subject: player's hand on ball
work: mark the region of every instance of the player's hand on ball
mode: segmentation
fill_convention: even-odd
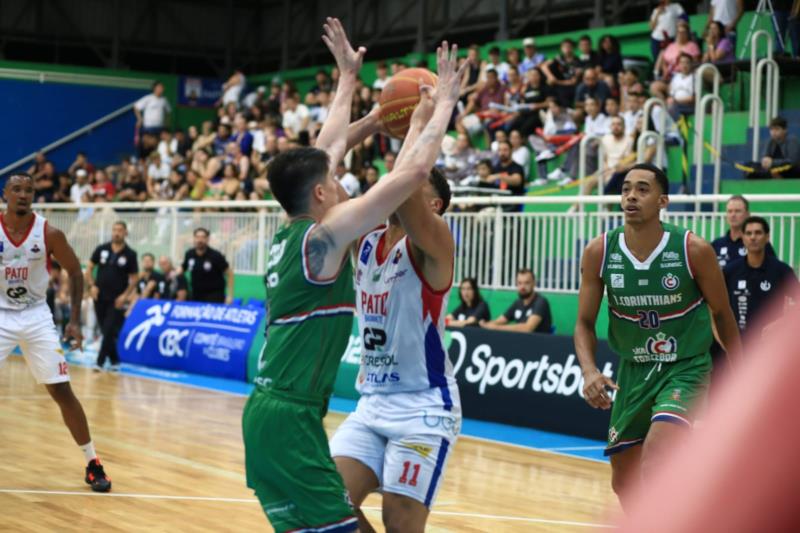
[[[611,407],[611,398],[607,390],[607,387],[615,390],[619,390],[618,385],[612,380],[596,369],[584,376],[584,382],[583,393],[586,400],[592,407],[606,410]]]
[[[435,108],[434,100],[436,90],[430,85],[424,84],[422,80],[420,80],[420,100],[415,109],[411,117],[411,126],[421,130],[428,123],[432,116]]]
[[[437,48],[437,66],[438,82],[435,97],[435,103],[446,103],[453,106],[459,97],[461,87],[461,83],[465,70],[469,66],[469,62],[465,61],[459,69],[457,53],[459,48],[455,44],[450,47],[447,41],[443,41],[440,47]]]
[[[354,50],[349,42],[345,31],[338,18],[327,17],[327,23],[323,26],[325,33],[322,38],[334,57],[341,74],[357,74],[360,69],[366,49],[359,46],[358,50]]]
[[[73,349],[82,350],[82,345],[83,339],[80,324],[75,322],[70,321],[66,326],[64,332],[66,339],[70,341],[70,347]]]

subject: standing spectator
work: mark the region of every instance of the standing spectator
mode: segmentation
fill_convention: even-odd
[[[299,102],[299,97],[296,92],[286,96],[283,105],[283,115],[282,126],[288,138],[294,140],[298,139],[300,132],[308,130],[310,119],[310,113],[307,107]]]
[[[166,256],[160,256],[158,263],[161,272],[162,280],[157,287],[157,291],[161,296],[162,299],[167,300],[186,301],[188,296],[188,286],[185,276],[177,272],[173,265],[172,260]]]
[[[70,202],[80,205],[91,201],[91,194],[92,188],[88,181],[88,175],[85,169],[78,169],[75,174],[76,178],[76,182],[70,187]]]
[[[101,203],[113,201],[115,194],[115,187],[110,181],[104,169],[96,169],[94,176],[94,181],[91,193],[92,201],[96,203]]]
[[[67,171],[74,176],[79,169],[85,170],[90,176],[94,173],[95,169],[94,165],[90,162],[89,162],[87,154],[85,152],[79,151],[76,156],[76,158]]]
[[[45,161],[42,170],[39,174],[38,178],[34,178],[35,201],[41,203],[52,202],[58,185],[58,177],[53,163],[49,161]]]
[[[747,175],[747,179],[794,178],[800,177],[800,142],[796,136],[788,134],[788,122],[782,117],[776,117],[771,120],[769,125],[770,139],[765,148],[760,162],[752,162],[747,164],[756,169]]]
[[[224,255],[209,245],[210,232],[204,228],[196,228],[194,232],[194,247],[186,251],[182,265],[182,272],[191,274],[191,301],[229,304],[233,301],[234,285],[234,273]],[[227,295],[226,292],[226,277],[227,279]]]
[[[460,98],[463,103],[467,102],[468,97],[476,91],[480,85],[482,69],[483,66],[479,56],[479,48],[477,44],[472,44],[467,51],[467,56],[465,60],[470,63],[466,70],[462,82],[460,94]]]
[[[560,49],[560,54],[555,58],[544,62],[541,67],[547,79],[547,83],[552,86],[561,104],[566,107],[573,107],[575,100],[575,93],[578,82],[582,73],[580,66],[580,62],[575,54],[575,42],[571,39],[565,39],[561,42]]]
[[[519,68],[519,73],[522,75],[531,70],[540,66],[545,60],[544,54],[537,52],[535,40],[533,37],[527,37],[522,41],[524,56]]]
[[[110,242],[98,246],[94,251],[86,267],[85,278],[93,299],[98,322],[101,328],[103,338],[94,370],[103,370],[106,360],[110,361],[112,371],[119,370],[119,360],[117,352],[117,339],[124,320],[125,308],[136,289],[138,269],[136,252],[126,244],[127,226],[123,221],[118,221],[112,227],[112,237]],[[96,278],[93,274],[97,266]]]
[[[344,160],[340,160],[337,165],[335,173],[336,178],[342,186],[350,198],[353,198],[361,194],[361,189],[359,181],[347,168]]]
[[[582,109],[584,106],[584,102],[587,97],[591,97],[599,101],[601,109],[605,104],[605,100],[613,95],[611,89],[603,80],[599,79],[599,75],[595,69],[592,68],[584,70],[583,76],[583,82],[577,86],[575,107]]]
[[[222,106],[226,107],[230,104],[234,104],[238,108],[242,93],[246,84],[246,79],[244,74],[240,70],[236,70],[223,85],[223,95],[221,101]]]
[[[243,113],[237,113],[234,119],[234,131],[231,140],[239,145],[241,153],[248,157],[250,156],[253,146],[253,135],[249,132],[247,122]]]
[[[546,100],[550,94],[550,90],[545,81],[544,76],[539,68],[535,67],[526,72],[526,82],[522,89],[520,109],[511,120],[508,127],[513,130],[519,130],[522,135],[526,138],[538,129],[543,127],[540,113],[546,109],[548,105]]]
[[[44,166],[47,161],[46,157],[44,153],[40,151],[35,154],[33,164],[28,168],[27,173],[31,175],[35,181],[44,170]]]
[[[452,149],[444,150],[444,156],[439,165],[446,179],[457,184],[466,179],[474,174],[476,164],[477,160],[475,151],[472,147],[468,136],[463,133],[459,133],[452,145]],[[444,137],[443,146],[448,138]]]
[[[509,134],[509,140],[512,150],[512,160],[521,166],[524,172],[524,177],[526,181],[528,178],[531,161],[531,151],[527,146],[522,136],[518,130],[512,130]]]
[[[136,128],[141,137],[140,142],[142,147],[148,151],[152,150],[155,146],[162,130],[166,127],[168,115],[171,113],[171,107],[167,99],[163,96],[164,90],[164,85],[159,80],[153,83],[151,93],[141,98],[135,103],[133,108],[136,119]]]
[[[492,320],[489,307],[482,297],[477,282],[476,278],[466,278],[460,284],[459,291],[460,305],[449,314],[446,317],[448,327],[455,327],[478,326],[481,320],[486,321]]]
[[[480,326],[487,329],[525,333],[539,333],[550,334],[552,330],[552,318],[549,303],[546,298],[535,291],[535,276],[531,270],[523,268],[517,271],[516,282],[519,298],[509,307],[503,315],[491,321],[483,320],[479,321]]]
[[[623,60],[620,50],[620,45],[618,39],[610,34],[606,34],[600,39],[599,54],[599,66],[600,72],[606,82],[610,86],[616,81],[618,76],[624,69]]]
[[[511,144],[507,141],[498,141],[498,160],[492,169],[492,174],[481,182],[481,186],[504,190],[508,190],[514,195],[522,197],[525,193],[524,169],[512,159],[512,149]],[[511,206],[504,206],[504,210],[519,210],[518,206],[509,205]]]
[[[669,85],[669,96],[666,101],[670,115],[677,121],[681,115],[688,115],[694,113],[695,95],[695,76],[693,69],[692,58],[686,54],[681,54],[679,62],[679,70],[673,75]]]
[[[743,227],[744,221],[750,217],[749,204],[748,200],[744,197],[740,195],[734,195],[729,198],[726,204],[726,219],[729,229],[724,235],[716,239],[711,243],[716,253],[720,267],[724,267],[734,261],[746,255],[747,250],[743,241]],[[774,255],[774,250],[768,242],[766,249],[768,254]]]
[[[707,27],[714,22],[721,22],[726,33],[735,35],[738,23],[744,14],[744,0],[711,0],[707,20]]]
[[[676,36],[678,20],[686,18],[686,14],[682,6],[677,3],[673,3],[669,0],[659,0],[657,7],[653,11],[650,18],[651,40],[651,49],[652,57],[655,61],[661,52]]]
[[[162,297],[162,293],[158,290],[164,286],[164,279],[161,273],[155,271],[155,258],[153,254],[148,252],[142,255],[141,268],[136,285],[136,293],[139,299],[158,299]]]

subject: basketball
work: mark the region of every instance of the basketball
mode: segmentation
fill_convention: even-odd
[[[420,99],[420,93],[419,88],[420,82],[436,87],[438,79],[437,75],[424,68],[409,68],[401,71],[390,78],[382,90],[379,102],[381,120],[392,136],[400,138],[404,137],[408,130],[411,116]]]

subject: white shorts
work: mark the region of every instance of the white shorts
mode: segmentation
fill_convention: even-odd
[[[40,384],[55,384],[69,381],[68,367],[64,355],[50,309],[44,301],[24,310],[16,310],[0,309],[0,363],[4,361],[14,348],[19,345],[28,366],[36,381]]]
[[[363,395],[360,399],[355,412],[351,413],[337,430],[330,443],[331,455],[355,459],[367,466],[375,473],[382,491],[407,496],[422,503],[427,507],[431,506],[439,489],[447,462],[453,450],[461,425],[461,412],[456,391],[452,410],[446,412],[441,405],[441,392],[437,389],[422,392]]]

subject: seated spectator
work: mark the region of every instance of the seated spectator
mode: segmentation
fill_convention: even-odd
[[[482,297],[477,282],[476,278],[466,278],[460,284],[459,291],[460,305],[449,314],[447,315],[446,319],[448,327],[455,327],[478,326],[481,320],[486,321],[492,320],[489,307]]]
[[[157,286],[158,292],[164,300],[186,301],[188,296],[188,284],[185,277],[174,268],[172,261],[168,256],[161,256],[158,262],[164,284],[164,286]]]
[[[163,129],[160,134],[160,139],[156,149],[160,155],[163,162],[168,165],[172,165],[174,161],[177,163],[176,156],[178,156],[177,147],[177,142],[174,142],[174,137],[169,130]]]
[[[516,284],[519,297],[506,311],[503,315],[491,321],[479,320],[479,326],[488,329],[526,333],[539,333],[550,334],[552,330],[552,320],[549,302],[541,295],[535,292],[535,277],[532,271],[528,269],[521,269],[517,271]]]
[[[178,196],[177,200],[190,200],[195,201],[202,200],[207,187],[205,182],[196,171],[188,168],[185,180],[186,190],[186,194]]]
[[[162,186],[169,178],[171,167],[163,161],[159,152],[155,151],[150,154],[148,164],[146,168],[145,182],[148,192],[148,196],[153,199],[162,198],[161,193]]]
[[[578,82],[582,74],[580,62],[574,52],[575,44],[571,39],[564,39],[561,43],[560,47],[561,53],[553,59],[544,62],[541,67],[546,77],[548,85],[552,87],[561,105],[568,107],[572,106],[575,100],[575,93]]]
[[[788,123],[784,117],[776,117],[771,120],[769,125],[770,139],[763,151],[761,162],[752,162],[745,164],[755,169],[747,175],[747,179],[794,178],[800,178],[800,142],[796,136],[788,134]]]
[[[630,96],[630,92],[643,92],[643,86],[640,81],[638,72],[634,69],[626,69],[620,74],[619,93],[618,97],[621,111],[627,111],[627,107]]]
[[[214,193],[214,199],[219,199],[234,200],[245,199],[241,182],[237,173],[237,167],[232,163],[228,162],[223,164],[223,172],[221,182],[212,188]]]
[[[253,113],[253,109],[260,109],[266,96],[266,86],[261,85],[254,91],[249,92],[242,100],[242,108],[249,113]]]
[[[462,79],[460,94],[460,99],[462,103],[466,104],[468,97],[478,89],[481,83],[481,78],[482,70],[486,63],[480,60],[479,53],[479,49],[478,45],[474,44],[468,48],[467,57],[463,60],[469,62]]]
[[[327,118],[329,113],[331,99],[330,98],[330,93],[326,91],[321,91],[317,94],[316,105],[309,110],[311,119],[312,130],[316,132],[319,131]]]
[[[620,113],[620,101],[613,97],[606,100],[604,111],[609,120],[615,117],[621,116]]]
[[[726,35],[724,25],[718,21],[714,21],[709,24],[706,35],[705,42],[706,49],[702,56],[701,63],[725,64],[735,61],[735,46],[733,41]]]
[[[509,130],[518,130],[526,138],[535,132],[537,128],[544,127],[540,115],[547,107],[547,97],[551,94],[549,86],[545,82],[544,76],[538,67],[534,67],[526,72],[526,80],[522,90],[521,97],[520,108],[513,116],[508,124]]]
[[[622,56],[620,52],[620,45],[618,39],[610,34],[606,34],[600,39],[599,59],[599,67],[600,73],[604,80],[610,87],[614,86],[619,75],[624,69]]]
[[[80,205],[91,201],[91,194],[92,188],[89,183],[87,171],[83,169],[78,169],[75,174],[76,180],[70,189],[70,202]]]
[[[693,61],[699,60],[701,56],[700,50],[696,42],[691,39],[691,31],[688,22],[682,21],[678,23],[676,40],[668,45],[661,53],[656,63],[655,69],[664,84],[668,82],[673,74],[677,72],[680,55],[685,54],[689,55]]]
[[[644,91],[644,89],[640,84],[632,87],[628,95],[626,106],[626,110],[620,113],[624,121],[626,134],[631,134],[636,128],[637,121],[642,117],[644,105],[647,99],[647,95]],[[666,94],[668,91],[668,86],[665,84],[657,84],[655,81],[651,90],[654,94],[657,93]]]
[[[675,37],[677,32],[677,27],[680,20],[685,20],[686,14],[682,6],[678,3],[673,3],[669,0],[659,0],[658,5],[653,11],[650,18],[651,42],[651,52],[653,60],[657,60],[662,50],[670,44]]]
[[[216,135],[211,145],[212,152],[216,156],[222,156],[228,143],[232,140],[230,123],[225,116],[225,120],[220,122],[218,126]]]
[[[516,70],[519,74],[519,68],[521,60],[520,55],[519,49],[515,47],[511,47],[506,50],[506,60],[509,67],[505,77],[501,79],[506,84],[510,83],[510,79],[509,75],[511,70]]]
[[[457,121],[456,128],[460,133],[468,133],[473,134],[483,130],[482,122],[484,118],[488,118],[488,113],[490,110],[490,104],[504,104],[505,100],[506,88],[500,81],[497,72],[491,64],[487,69],[486,74],[486,80],[481,89],[476,93],[471,94],[464,111]]]
[[[612,92],[609,86],[602,80],[598,79],[599,77],[595,69],[586,69],[583,75],[583,82],[577,87],[576,94],[576,100],[575,104],[576,108],[582,109],[584,102],[587,97],[598,99],[601,109],[604,105],[606,99],[612,96]]]
[[[523,81],[520,76],[516,67],[511,66],[508,70],[508,76],[506,85],[505,102],[506,106],[511,106],[521,103],[523,91]]]
[[[72,180],[69,174],[64,172],[58,174],[58,185],[53,196],[53,202],[62,203],[70,203],[70,195],[72,184]]]
[[[498,147],[501,142],[508,142],[508,137],[507,133],[503,130],[498,130],[495,135],[494,140],[490,144],[490,150],[493,155],[493,160],[497,160]]]
[[[669,96],[666,102],[671,116],[676,120],[682,115],[686,115],[693,114],[695,102],[695,76],[693,70],[692,58],[686,54],[681,54],[679,64],[679,70],[673,75],[669,85]]]
[[[393,171],[396,159],[396,154],[390,151],[385,153],[383,158],[384,164],[386,171],[383,175],[379,178],[382,179],[388,174]]]
[[[519,131],[516,130],[512,130],[509,135],[509,140],[512,150],[512,160],[521,166],[524,171],[524,177],[527,182],[531,161],[531,152]]]
[[[590,97],[585,100],[585,107],[586,115],[584,123],[584,135],[602,137],[610,133],[610,119],[600,111],[600,106],[598,100]],[[548,180],[558,180],[560,185],[566,185],[574,180],[578,175],[579,155],[580,151],[578,145],[574,145],[568,151],[564,164],[547,175]],[[597,171],[597,157],[599,145],[597,141],[591,141],[587,143],[586,156],[586,174],[590,175]]]
[[[94,176],[94,181],[91,192],[92,202],[99,203],[109,202],[113,200],[115,195],[115,188],[108,178],[108,177],[104,169],[96,169]]]
[[[445,140],[450,139],[450,147],[443,151],[443,155],[438,165],[446,179],[456,184],[460,183],[464,180],[475,174],[475,168],[477,161],[477,157],[474,149],[472,148],[469,137],[463,133],[459,133],[454,142],[451,137],[446,137]],[[445,143],[443,140],[443,147]]]
[[[371,165],[369,165],[363,168],[364,174],[363,180],[360,180],[361,190],[365,193],[377,183],[379,179],[378,169]]]
[[[189,195],[189,189],[183,175],[177,169],[173,169],[171,172],[168,180],[162,184],[161,193],[161,199],[179,201],[185,198]]]
[[[524,169],[512,159],[512,149],[511,144],[507,141],[501,141],[498,145],[498,160],[492,169],[492,174],[485,179],[481,180],[480,186],[504,190],[508,190],[514,195],[522,197],[525,193]],[[510,211],[519,210],[519,206],[504,206],[504,210]]]
[[[193,152],[205,149],[211,146],[216,138],[216,134],[213,130],[213,124],[211,120],[207,120],[202,123],[200,132],[191,147]]]
[[[163,296],[158,290],[164,287],[164,278],[161,273],[155,271],[155,256],[151,253],[147,252],[142,255],[141,262],[141,269],[137,276],[136,291],[136,299],[158,299]]]
[[[610,118],[610,132],[601,139],[601,143],[603,150],[603,159],[600,171],[589,177],[581,184],[581,192],[585,195],[591,194],[592,190],[598,185],[598,179],[602,179],[604,184],[604,194],[619,194],[626,170],[635,163],[636,155],[632,134],[626,134],[624,120],[620,117]]]
[[[359,181],[347,168],[343,160],[338,162],[335,173],[335,176],[349,196],[351,198],[358,197],[361,193],[361,189]]]
[[[35,180],[43,173],[45,164],[47,161],[46,157],[44,153],[40,151],[35,154],[33,164],[27,169],[27,173]]]
[[[142,202],[147,200],[148,196],[147,185],[137,165],[130,165],[122,180],[117,198],[118,201]]]
[[[524,56],[520,64],[519,71],[520,75],[524,75],[528,72],[539,67],[545,60],[544,54],[537,52],[535,40],[533,37],[527,37],[522,41]]]
[[[286,96],[282,105],[283,115],[282,126],[287,137],[293,140],[298,139],[301,131],[307,131],[310,123],[310,113],[307,107],[299,102],[299,96],[296,92]]]
[[[248,157],[249,157],[252,151],[253,143],[253,135],[249,132],[246,119],[243,113],[237,113],[234,119],[234,124],[233,133],[230,140],[237,144],[241,153]]]
[[[88,159],[88,155],[84,152],[78,152],[74,161],[70,166],[68,170],[68,174],[75,176],[78,169],[82,169],[86,171],[88,175],[93,175],[95,170],[94,166]]]
[[[34,179],[35,202],[41,203],[52,202],[58,185],[58,178],[53,162],[47,161],[43,164],[43,168],[38,178]]]
[[[376,79],[373,83],[372,86],[373,89],[378,89],[382,90],[388,81],[388,69],[387,65],[385,61],[379,61],[376,65]]]
[[[545,115],[544,126],[539,137],[534,135],[529,138],[530,142],[537,154],[536,160],[539,164],[539,176],[546,176],[546,162],[566,150],[578,140],[578,130],[571,110],[561,105],[557,98],[552,96],[547,98],[548,109]]]
[[[589,35],[583,34],[578,41],[578,53],[576,54],[580,63],[580,67],[584,70],[584,74],[588,69],[596,70],[600,63],[600,57],[597,51],[594,50],[592,40]]]
[[[488,75],[490,71],[494,71],[497,76],[497,78],[501,83],[507,76],[508,63],[501,61],[501,52],[499,47],[495,46],[490,48],[488,52],[489,59],[484,66],[481,79],[484,83],[488,81]]]

